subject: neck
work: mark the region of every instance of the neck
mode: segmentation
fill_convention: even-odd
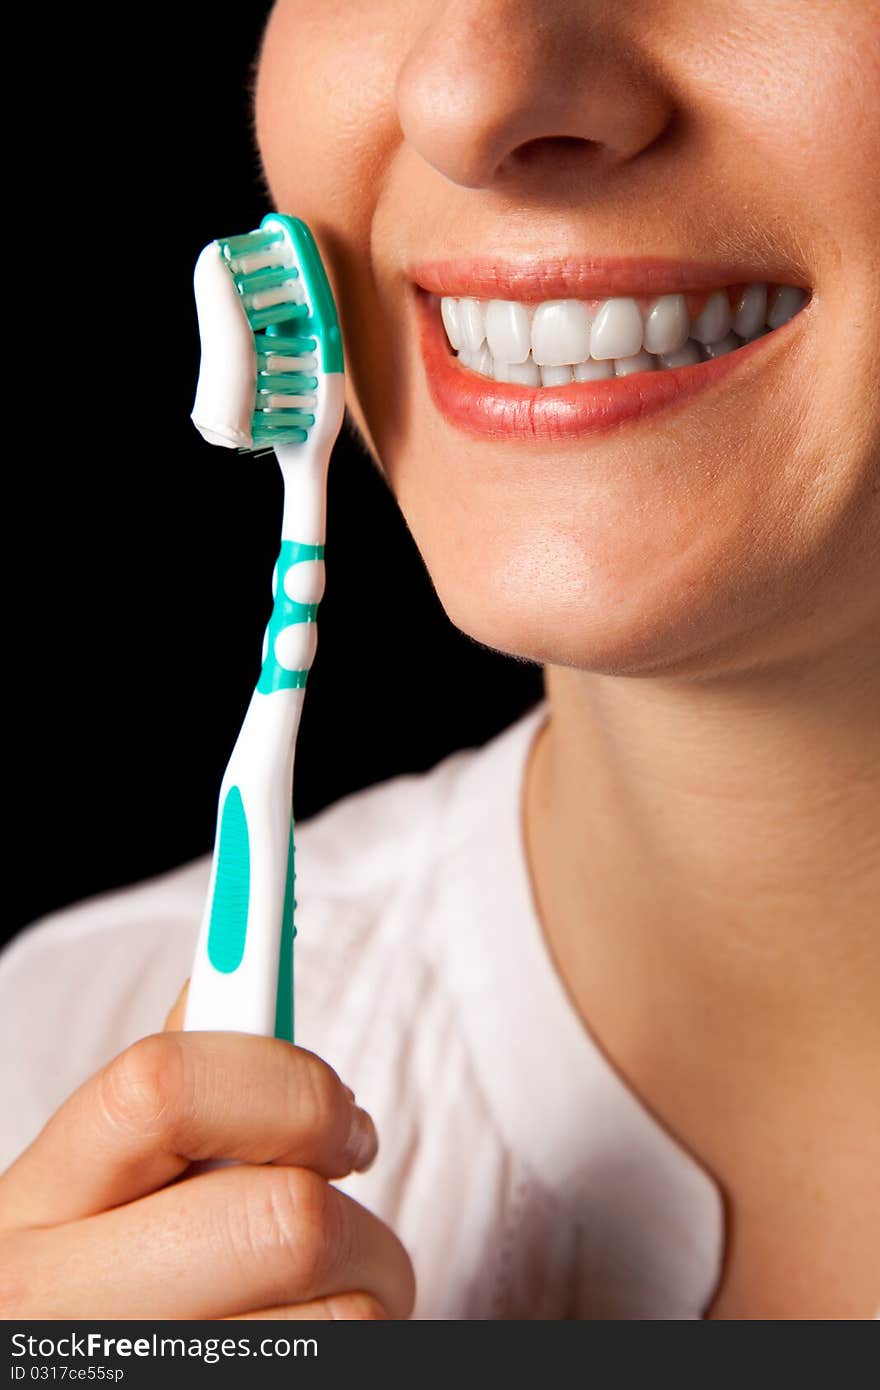
[[[677,1029],[683,1052],[692,1052],[703,1024],[717,1050],[760,1065],[768,1051],[820,1043],[830,1067],[848,1045],[863,1053],[869,1031],[877,1046],[880,946],[880,642],[821,663],[715,682],[615,678],[552,667],[546,674],[551,718],[535,749],[527,784],[526,833],[538,905],[553,953],[574,1001],[615,1053],[653,1049],[660,1028],[673,1048]]]

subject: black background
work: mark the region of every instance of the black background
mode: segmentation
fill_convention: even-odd
[[[255,226],[267,208],[250,135],[248,77],[268,5],[221,6],[186,2],[176,7],[58,7],[27,59],[28,98],[21,107],[23,221],[7,244],[7,273],[23,296],[16,345],[24,370],[6,476],[7,610],[11,635],[8,806],[13,807],[12,894],[3,935],[67,902],[171,868],[210,848],[220,778],[255,681],[280,527],[281,480],[273,459],[241,459],[202,443],[188,420],[200,358],[190,279],[194,260],[205,241]],[[344,438],[330,470],[326,596],[321,608],[319,653],[309,684],[297,750],[295,810],[299,821],[351,790],[400,772],[425,769],[455,748],[483,742],[541,695],[540,670],[488,652],[456,632],[445,617],[392,497],[360,449]],[[366,593],[377,600],[371,624],[359,617]]]

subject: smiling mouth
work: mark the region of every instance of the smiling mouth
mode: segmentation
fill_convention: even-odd
[[[799,287],[755,282],[706,292],[676,293],[653,297],[614,297],[603,299],[553,299],[534,304],[513,300],[444,296],[440,300],[441,317],[448,343],[463,367],[497,382],[534,388],[562,386],[690,366],[729,354],[783,326],[805,306],[809,294]]]
[[[558,439],[603,431],[687,401],[760,358],[761,370],[771,359],[774,341],[788,342],[812,296],[807,288],[742,272],[742,267],[704,266],[658,259],[547,261],[530,260],[509,264],[472,260],[427,263],[414,268],[415,307],[428,387],[435,405],[455,427],[484,438]]]

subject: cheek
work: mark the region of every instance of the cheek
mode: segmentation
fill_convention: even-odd
[[[426,430],[392,469],[399,500],[449,618],[476,640],[532,660],[613,672],[682,669],[702,652],[735,652],[766,628],[795,625],[821,601],[830,613],[834,605],[827,571],[852,589],[851,559],[870,550],[855,539],[877,523],[865,509],[865,458],[856,452],[833,454],[832,439],[841,429],[839,418],[822,439],[811,428],[813,346],[806,340],[776,363],[775,388],[784,395],[784,409],[774,409],[774,378],[768,369],[726,391],[723,403],[670,414],[662,428],[590,443],[554,456],[475,444],[453,453]],[[766,408],[756,410],[755,399],[763,393]]]
[[[375,289],[371,247],[378,194],[400,136],[394,105],[395,76],[403,45],[401,6],[393,0],[375,0],[367,9],[355,0],[306,5],[297,0],[282,0],[274,9],[266,31],[258,68],[255,110],[257,141],[275,207],[305,219],[318,240],[337,302],[345,345],[348,403],[369,443],[374,444],[366,421],[388,414],[386,401],[397,398],[390,388],[387,344],[394,338]]]
[[[387,0],[376,0],[366,8],[353,0],[323,0],[320,5],[284,0],[273,8],[261,51],[256,90],[256,133],[269,185],[276,201],[319,228],[325,227],[366,247],[384,166],[399,135],[393,97],[400,36],[395,29],[394,4]]]
[[[280,3],[274,9],[266,31],[258,69],[255,111],[257,139],[266,175],[276,207],[294,213],[312,224],[332,220],[333,207],[344,188],[345,165],[335,157],[338,139],[339,83],[336,62],[323,25],[318,25],[309,7]]]

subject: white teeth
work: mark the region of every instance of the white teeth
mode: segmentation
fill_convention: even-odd
[[[491,375],[493,366],[491,355],[487,348],[484,346],[476,350],[461,349],[458,354],[459,361],[472,370],[484,375]]]
[[[541,384],[541,374],[538,366],[529,358],[525,362],[517,364],[509,364],[507,368],[509,375],[509,381],[516,384],[527,386],[537,386]]]
[[[457,351],[462,345],[460,326],[459,305],[458,300],[453,297],[447,296],[442,298],[440,303],[441,315],[447,337],[453,350]]]
[[[741,289],[732,311],[727,289],[710,294],[692,325],[688,321],[686,296],[672,293],[651,299],[620,297],[598,301],[553,300],[534,306],[506,300],[480,301],[473,297],[440,297],[440,313],[447,337],[463,367],[499,382],[534,387],[556,387],[570,383],[596,381],[643,372],[689,366],[725,355],[786,323],[801,309],[810,296],[802,288],[754,283]],[[314,356],[272,357],[276,371],[314,368]]]
[[[711,295],[690,330],[690,337],[704,344],[715,342],[725,337],[730,330],[732,318],[728,296],[725,291],[718,291]]]
[[[485,338],[483,311],[478,301],[472,298],[464,298],[459,301],[459,319],[458,324],[462,347],[468,351],[475,351],[480,348]]]
[[[591,354],[591,320],[586,306],[576,299],[546,301],[536,308],[531,327],[531,342],[533,359],[539,366],[561,366],[586,360]]]
[[[747,286],[740,298],[732,322],[732,328],[740,337],[748,339],[756,335],[764,325],[767,305],[767,286],[762,283],[755,283]]]
[[[674,352],[682,348],[688,339],[690,328],[685,298],[679,294],[661,296],[654,302],[645,319],[643,343],[647,351],[658,354]]]
[[[716,358],[727,354],[742,346],[742,340],[735,333],[731,332],[718,342],[703,344],[703,350],[708,358]]]
[[[513,301],[493,300],[488,305],[485,312],[485,330],[489,348],[495,358],[510,364],[523,363],[528,356],[531,344],[528,312],[522,304]]]
[[[807,296],[804,290],[791,286],[781,286],[775,292],[766,317],[766,323],[772,329],[780,327],[796,314],[806,300]]]
[[[615,359],[614,364],[615,375],[619,377],[643,371],[652,371],[656,369],[656,358],[644,350],[638,353],[624,358]]]
[[[631,356],[639,352],[642,346],[642,317],[636,301],[630,298],[615,298],[608,300],[601,306],[592,327],[590,338],[590,355],[595,359],[607,359]]]
[[[468,352],[466,365],[472,370],[482,375],[491,375],[493,368],[493,358],[484,343],[478,350]],[[459,357],[464,358],[465,354],[464,349]]]
[[[557,386],[567,384],[572,381],[572,367],[568,365],[561,365],[557,366],[541,366],[540,371],[541,383],[545,386]]]
[[[699,345],[690,339],[683,347],[672,353],[659,355],[659,362],[663,368],[677,368],[696,364],[702,360]]]
[[[591,359],[574,365],[573,372],[575,381],[592,381],[610,378],[614,375],[614,365],[612,360],[595,360]]]

